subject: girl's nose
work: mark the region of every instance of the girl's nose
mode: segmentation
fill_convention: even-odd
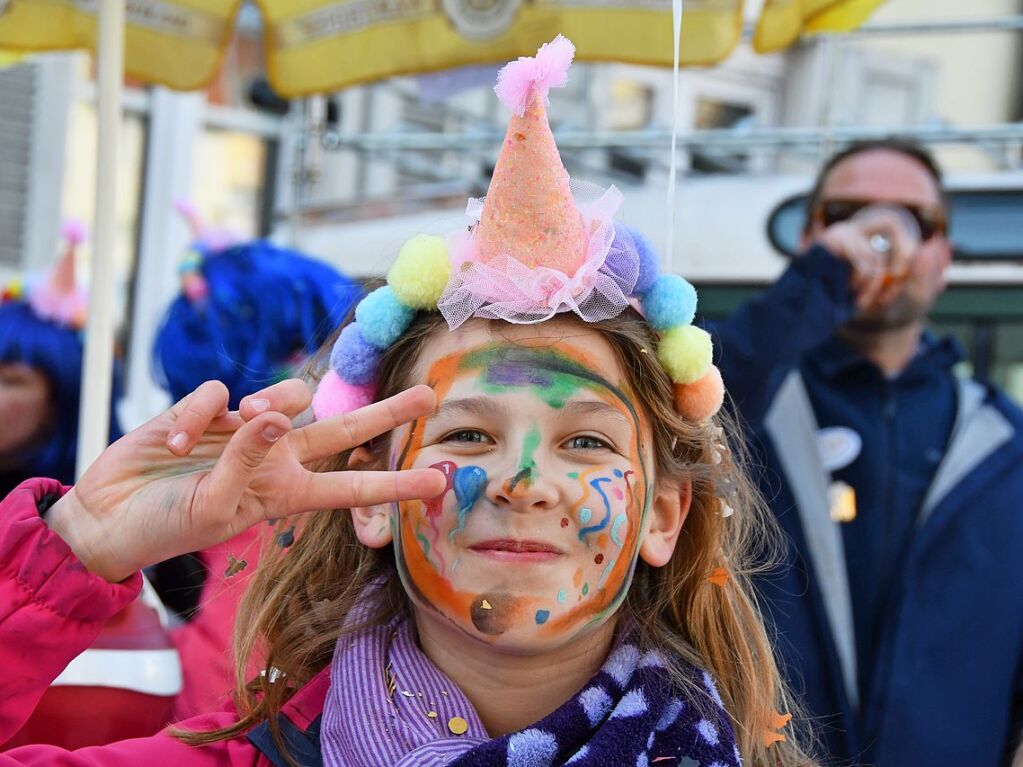
[[[549,474],[538,469],[536,463],[531,461],[527,464],[517,467],[514,472],[507,473],[502,477],[499,473],[492,477],[487,489],[488,500],[496,506],[511,511],[525,511],[548,510],[556,507],[559,502],[558,485]]]

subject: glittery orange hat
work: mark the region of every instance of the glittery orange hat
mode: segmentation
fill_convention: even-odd
[[[547,94],[550,88],[564,86],[574,53],[573,44],[561,35],[540,48],[535,58],[521,58],[502,69],[495,91],[513,113],[495,168],[476,232],[476,253],[480,260],[489,263],[508,255],[527,267],[547,266],[572,276],[582,264],[587,253],[588,234],[569,185],[569,175],[563,164],[547,118]]]

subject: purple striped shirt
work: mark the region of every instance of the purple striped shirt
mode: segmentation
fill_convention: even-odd
[[[385,764],[400,767],[443,767],[474,746],[490,739],[472,705],[465,696],[418,648],[412,620],[399,618],[386,625],[361,632],[347,639],[337,650],[331,671],[331,685],[324,711],[321,744],[325,764],[329,767],[380,767]],[[448,722],[457,717],[465,720],[469,728],[463,735],[453,735]]]

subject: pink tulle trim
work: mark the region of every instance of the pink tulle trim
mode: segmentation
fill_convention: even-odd
[[[84,326],[86,315],[87,299],[84,291],[76,289],[69,293],[59,291],[47,280],[42,280],[30,290],[29,303],[33,311],[39,317],[76,330]]]
[[[437,307],[452,330],[471,317],[497,319],[518,324],[528,324],[542,322],[561,312],[573,311],[587,322],[604,320],[619,315],[629,304],[629,296],[639,276],[639,259],[635,252],[615,245],[615,232],[612,218],[621,203],[622,196],[614,186],[600,193],[599,189],[575,184],[577,196],[589,197],[590,201],[578,201],[578,208],[591,234],[586,258],[574,275],[567,275],[559,270],[546,267],[529,268],[509,255],[483,263],[475,259],[472,232],[460,232],[451,236],[448,243],[452,261],[452,275]],[[482,200],[470,200],[466,213],[478,223],[482,207]]]
[[[535,57],[521,57],[502,68],[498,75],[498,80],[494,90],[500,99],[515,115],[522,116],[529,104],[530,98],[533,93],[546,101],[549,89],[564,87],[567,81],[567,73],[574,57],[575,47],[567,38],[559,34],[552,42],[542,45]]]

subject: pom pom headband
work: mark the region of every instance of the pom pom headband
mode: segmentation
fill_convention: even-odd
[[[675,409],[689,421],[710,419],[720,407],[724,393],[720,375],[712,364],[712,341],[706,331],[692,325],[697,299],[694,287],[678,275],[659,275],[656,254],[641,234],[612,220],[622,196],[613,186],[605,191],[571,183],[555,144],[545,112],[548,89],[565,85],[575,47],[560,35],[531,58],[521,58],[502,69],[495,92],[513,113],[486,199],[470,201],[467,212],[474,225],[446,238],[419,234],[404,245],[389,272],[386,285],[365,297],[356,308],[355,321],[341,332],[332,351],[329,370],[321,382],[312,405],[319,420],[372,403],[380,355],[406,331],[417,312],[439,310],[452,330],[473,316],[522,324],[542,322],[561,312],[573,311],[588,323],[613,318],[638,301],[638,308],[660,337],[656,354],[675,385]]]

